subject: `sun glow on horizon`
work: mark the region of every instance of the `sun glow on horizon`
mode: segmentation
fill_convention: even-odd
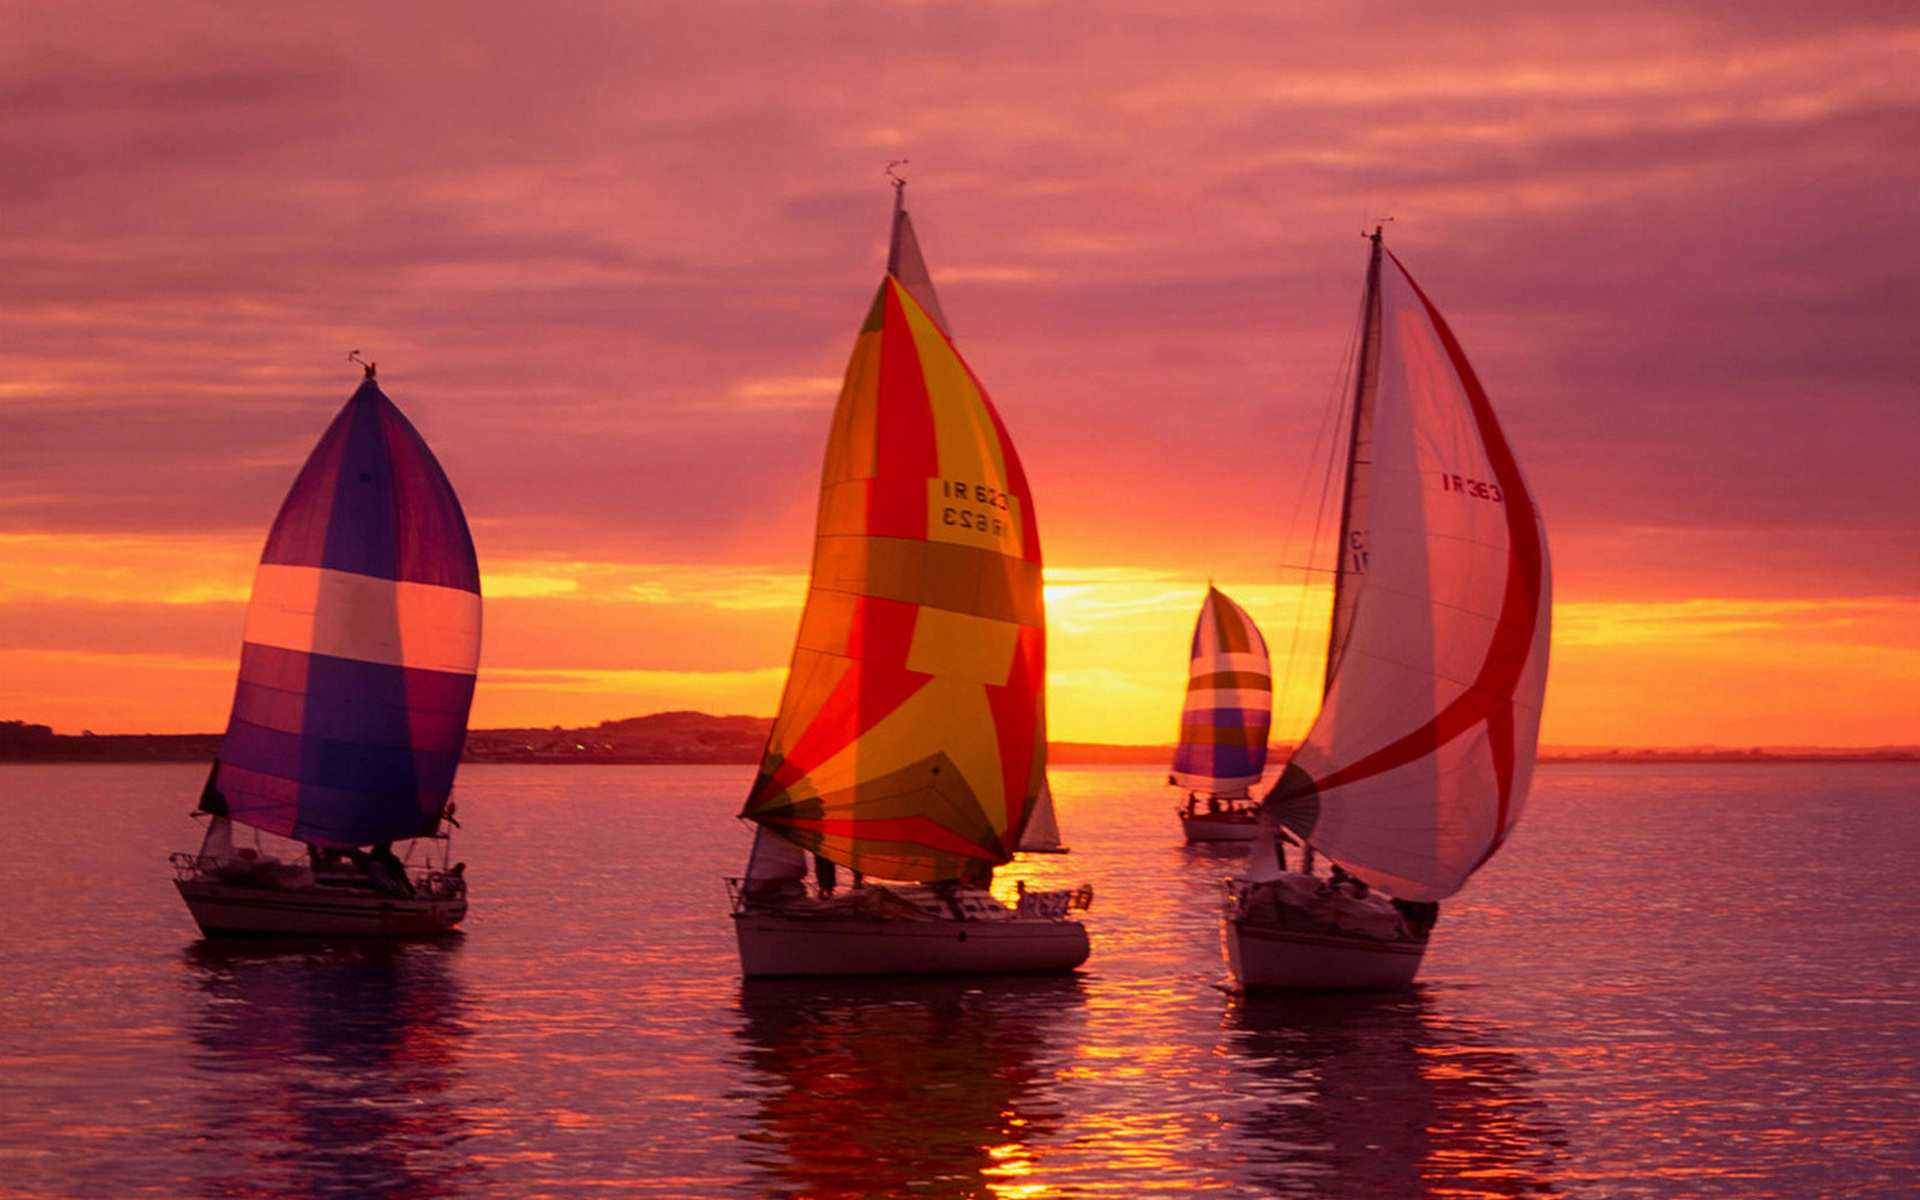
[[[1910,714],[1920,710],[1920,600],[1907,597],[1594,600],[1559,597],[1542,741],[1565,745],[1892,745],[1918,742]],[[671,708],[771,716],[778,704],[808,580],[791,566],[519,558],[486,561],[482,586],[489,600],[474,727],[582,726]],[[259,535],[222,532],[191,536],[0,534],[0,718],[47,723],[64,732],[214,732],[225,725]],[[1047,570],[1049,736],[1055,741],[1166,745],[1176,737],[1192,626],[1208,581],[1172,568],[1075,563]],[[1213,582],[1250,612],[1266,636],[1276,666],[1275,744],[1297,740],[1317,710],[1327,613],[1325,585],[1220,579]]]
[[[0,604],[34,601],[191,605],[246,601],[263,535],[235,531],[182,535],[97,535],[0,532]]]

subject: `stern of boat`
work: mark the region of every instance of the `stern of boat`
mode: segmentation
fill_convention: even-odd
[[[946,895],[927,887],[871,885],[826,897],[804,894],[783,899],[748,895],[739,880],[728,880],[732,915],[744,978],[1031,973],[1065,973],[1082,966],[1091,952],[1086,927],[1070,915],[1091,903],[1091,889],[1023,893],[1011,909],[986,892],[959,888]]]
[[[315,871],[305,863],[286,864],[276,860],[222,861],[189,852],[172,854],[176,889],[205,936],[288,936],[406,938],[430,937],[448,932],[464,921],[468,907],[464,867],[410,871],[413,895],[381,893],[367,876],[356,871]]]
[[[1277,886],[1229,878],[1225,886],[1222,916],[1222,947],[1237,991],[1250,992],[1273,990],[1372,990],[1407,986],[1416,978],[1428,940],[1414,935],[1401,923],[1388,932],[1378,924],[1367,933],[1368,919],[1354,918],[1343,928],[1334,905],[1318,911],[1277,901],[1261,890]]]

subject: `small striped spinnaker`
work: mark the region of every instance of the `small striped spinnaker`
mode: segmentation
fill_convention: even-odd
[[[1170,782],[1191,792],[1225,798],[1243,797],[1262,777],[1266,763],[1272,707],[1271,665],[1265,641],[1250,616],[1227,596],[1210,586],[1197,620],[1191,648],[1188,684]]]

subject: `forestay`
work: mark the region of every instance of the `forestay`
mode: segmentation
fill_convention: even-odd
[[[1272,705],[1271,668],[1266,644],[1251,617],[1237,604],[1210,585],[1197,620],[1191,646],[1189,678],[1170,782],[1191,791],[1226,797],[1245,796],[1265,770]]]
[[[469,530],[453,489],[417,431],[369,377],[334,420],[302,468],[273,525],[253,585],[233,706],[212,785],[233,818],[267,831],[329,848],[367,845],[431,834],[448,799],[464,740],[478,659],[481,617],[478,566]]]
[[[1452,894],[1496,850],[1519,817],[1532,774],[1548,656],[1551,586],[1544,534],[1528,487],[1475,374],[1446,323],[1390,252],[1382,256],[1377,242],[1367,324],[1359,410],[1369,414],[1365,502],[1342,531],[1342,554],[1360,551],[1342,585],[1345,628],[1318,718],[1266,802],[1280,820],[1330,856],[1401,898],[1434,901]]]
[[[906,212],[897,209],[890,266],[857,340],[833,421],[824,465],[812,578],[787,685],[761,770],[742,813],[801,846],[873,877],[924,882],[972,876],[1012,858],[1045,780],[1044,635],[1040,548],[1030,492],[1017,455],[988,397],[945,335]]]

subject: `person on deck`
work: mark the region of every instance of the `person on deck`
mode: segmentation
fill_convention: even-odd
[[[413,896],[413,888],[403,864],[393,852],[390,843],[380,843],[374,847],[367,856],[367,873],[380,891],[392,895]]]

